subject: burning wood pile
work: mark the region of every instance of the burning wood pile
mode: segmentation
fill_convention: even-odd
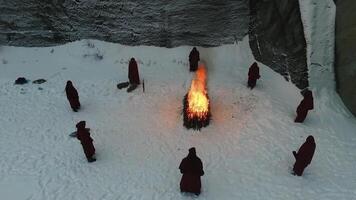
[[[192,80],[191,86],[189,92],[185,96],[183,100],[183,104],[184,126],[188,129],[192,128],[195,130],[199,130],[203,127],[206,127],[209,123],[211,115],[210,112],[209,98],[207,93],[206,84],[206,70],[204,65],[200,65],[197,70],[195,79]]]

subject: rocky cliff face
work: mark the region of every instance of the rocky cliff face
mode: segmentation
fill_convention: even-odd
[[[123,1],[103,0],[0,0],[0,44],[19,46],[47,46],[60,44],[81,39],[94,39],[130,45],[149,45],[165,47],[171,47],[183,45],[202,46],[206,47],[232,43],[241,39],[249,33],[250,39],[250,45],[256,59],[270,67],[294,83],[300,88],[308,87],[308,79],[306,59],[306,44],[297,0],[224,0],[220,1],[212,0],[182,0],[178,1],[158,0],[127,0]]]
[[[356,1],[352,0],[344,0],[342,1],[336,1],[336,28],[335,37],[336,41],[335,64],[335,69],[337,84],[337,90],[343,100],[345,104],[356,117],[356,59],[355,55],[356,49],[356,20],[355,22],[356,14]]]
[[[128,0],[124,1],[102,0],[0,0],[0,44],[20,46],[47,46],[60,44],[71,41],[90,38],[130,45],[149,45],[171,47],[182,45],[215,46],[240,40],[247,34],[249,19],[249,0],[226,0],[222,1],[210,0],[182,0],[178,1],[158,0]]]
[[[300,12],[298,0],[250,0],[251,18],[249,35],[251,48],[256,59],[257,60],[269,66],[274,70],[284,76],[288,80],[290,79],[298,88],[302,89],[308,87],[308,72],[306,56],[306,44]]]

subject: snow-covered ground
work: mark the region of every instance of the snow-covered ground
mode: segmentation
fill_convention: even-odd
[[[346,110],[339,99],[326,93],[322,95],[315,95],[315,110],[310,112],[304,124],[294,124],[295,110],[302,97],[296,87],[260,63],[261,78],[253,91],[246,88],[248,66],[254,61],[246,38],[242,43],[214,48],[198,48],[208,70],[208,87],[211,104],[212,120],[209,126],[199,131],[186,130],[183,126],[182,112],[182,100],[188,90],[193,74],[189,73],[187,59],[191,47],[182,47],[171,49],[152,47],[130,47],[96,41],[80,41],[56,47],[40,48],[2,47],[0,51],[0,126],[0,191],[1,199],[34,199],[38,200],[61,199],[189,199],[196,198],[179,193],[179,183],[181,176],[178,166],[182,158],[186,156],[190,147],[195,146],[204,166],[205,174],[202,178],[202,193],[198,199],[272,199],[302,199],[315,200],[356,199],[355,151],[356,147],[356,122]],[[301,178],[290,174],[294,159],[291,152],[300,146],[310,134],[314,135],[317,146],[314,159]],[[75,123],[85,119],[94,139],[97,152],[97,162],[88,164],[78,140],[67,135],[75,129]],[[126,81],[128,60],[132,57],[138,58],[141,79],[145,80],[146,93],[140,88],[131,93],[116,88],[117,82]],[[66,99],[64,91],[65,82],[71,79],[78,90],[83,108],[77,113],[72,112]],[[44,77],[48,81],[40,85],[30,83],[22,86],[12,84],[19,75],[32,80]],[[104,56],[101,60],[96,57],[97,53]]]
[[[292,200],[296,199],[321,200],[349,200],[356,199],[355,151],[356,147],[356,121],[346,109],[333,89],[332,53],[332,33],[333,20],[325,14],[334,12],[329,0],[321,6],[316,6],[317,0],[300,0],[302,15],[308,46],[308,63],[310,67],[310,83],[314,93],[315,109],[311,111],[303,124],[294,124],[295,110],[302,97],[296,87],[260,63],[261,78],[253,91],[246,88],[248,68],[254,60],[246,38],[238,44],[206,49],[198,48],[208,70],[208,88],[211,105],[212,120],[209,126],[199,131],[186,130],[183,126],[182,111],[182,100],[189,88],[193,74],[189,73],[187,59],[191,47],[182,47],[171,49],[144,46],[130,47],[97,41],[80,41],[56,47],[42,48],[0,47],[0,199],[23,200],[71,199],[75,200],[94,199],[102,200],[121,199],[197,199],[179,192],[179,183],[181,176],[178,166],[182,158],[186,156],[190,147],[195,146],[204,166],[205,174],[202,178],[202,193],[198,199]],[[301,178],[290,174],[294,161],[292,151],[297,150],[310,133],[315,137],[317,146],[313,161]],[[91,132],[97,152],[97,163],[87,163],[79,141],[67,135],[75,130],[75,124],[81,120],[86,120]],[[145,93],[139,88],[131,93],[116,88],[117,82],[127,81],[127,65],[131,56],[138,59],[141,79],[145,80]],[[72,112],[65,96],[64,89],[66,80],[72,80],[79,92],[82,108],[77,114]],[[12,84],[19,75],[32,80],[43,78],[48,81],[40,85],[30,83],[22,86]]]

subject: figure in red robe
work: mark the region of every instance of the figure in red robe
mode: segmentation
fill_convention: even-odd
[[[313,96],[311,91],[310,90],[306,90],[303,94],[304,97],[297,108],[296,113],[297,111],[297,117],[295,118],[295,122],[298,123],[302,123],[305,119],[308,113],[308,111],[313,109],[314,107],[313,100]]]
[[[128,73],[129,83],[132,85],[138,85],[140,84],[140,80],[139,76],[138,67],[136,60],[133,58],[132,57],[129,63],[129,68]]]
[[[300,175],[302,175],[305,168],[310,164],[314,154],[316,146],[313,136],[311,136],[311,135],[307,137],[306,141],[300,148],[297,154],[294,150],[293,152],[294,158],[295,156],[296,161],[293,168],[294,175],[302,176]]]
[[[248,74],[248,87],[252,89],[256,86],[257,79],[261,78],[260,77],[259,70],[259,68],[256,62],[255,62],[250,66]]]
[[[90,136],[89,128],[85,128],[86,124],[86,122],[85,121],[81,121],[76,125],[77,131],[77,139],[80,140],[81,143],[86,157],[88,162],[93,162],[97,160],[93,157],[95,153],[95,149],[93,144],[93,140]]]
[[[193,193],[197,195],[199,195],[201,191],[201,181],[200,177],[204,175],[203,166],[202,162],[199,157],[196,156],[196,152],[194,147],[189,149],[189,153],[187,157],[184,158],[181,162],[179,167],[180,171],[183,175],[180,184],[180,188],[181,192],[186,192]]]
[[[196,48],[195,46],[190,53],[189,55],[190,71],[193,72],[191,71],[196,71],[198,67],[198,63],[200,60],[200,56],[199,52]]]
[[[80,109],[80,105],[78,93],[74,86],[73,85],[71,81],[67,81],[67,83],[65,89],[67,98],[73,111],[76,112]]]

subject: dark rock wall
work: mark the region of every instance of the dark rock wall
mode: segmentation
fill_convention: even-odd
[[[306,46],[299,8],[298,0],[223,0],[219,1],[213,0],[182,0],[178,1],[160,0],[123,0],[119,1],[109,0],[0,0],[0,45],[27,46],[51,46],[82,39],[94,39],[130,45],[149,45],[167,47],[185,45],[202,46],[206,47],[232,43],[241,39],[249,33],[251,48],[256,59],[279,73],[302,89],[308,86],[308,77],[306,59]]]
[[[171,47],[182,45],[215,46],[227,43],[232,43],[243,38],[248,33],[249,13],[249,0],[225,0],[221,1],[211,0],[183,0],[177,1],[159,0],[46,0],[0,0],[0,44],[20,46],[47,46],[61,44],[66,42],[89,38],[131,45],[149,45]]]
[[[250,0],[250,4],[251,18],[249,31],[250,45],[254,55],[257,60],[269,66],[274,70],[284,76],[288,80],[290,79],[298,88],[303,89],[308,87],[308,73],[306,53],[306,44],[299,6],[298,0]]]
[[[336,43],[335,60],[335,69],[337,84],[337,90],[345,104],[356,117],[356,50],[356,0],[344,0],[342,1],[336,1],[336,22],[335,39]]]

